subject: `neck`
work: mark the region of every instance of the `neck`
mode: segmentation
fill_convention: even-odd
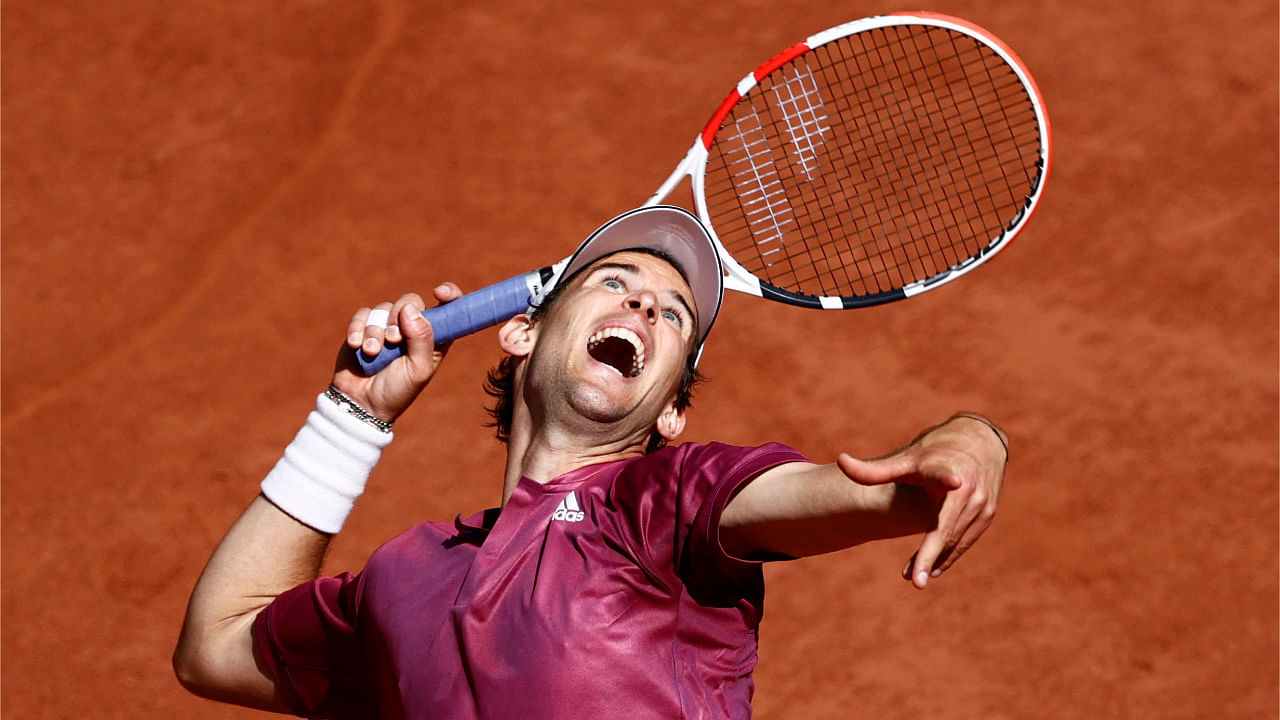
[[[507,456],[502,501],[504,506],[522,477],[527,477],[538,483],[546,483],[578,468],[642,455],[649,436],[610,437],[606,428],[570,428],[544,422],[535,424],[524,407],[520,406],[516,411],[508,441]]]

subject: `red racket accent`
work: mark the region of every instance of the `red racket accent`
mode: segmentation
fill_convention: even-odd
[[[727,97],[717,109],[700,135],[702,144],[705,149],[709,149],[713,141],[715,135],[718,131],[724,119],[731,111],[741,97],[736,89]]]
[[[810,49],[809,45],[805,42],[800,42],[784,50],[776,55],[753,72],[754,79],[758,82],[774,70],[789,62]]]

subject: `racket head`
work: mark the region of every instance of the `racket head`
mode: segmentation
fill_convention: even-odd
[[[742,80],[715,112],[685,160],[697,210],[725,252],[726,287],[801,306],[831,309],[862,307],[902,299],[945,284],[980,266],[1012,241],[1038,206],[1050,166],[1050,128],[1042,96],[1025,65],[1002,41],[970,22],[938,13],[902,13],[862,19],[817,34],[781,52]]]

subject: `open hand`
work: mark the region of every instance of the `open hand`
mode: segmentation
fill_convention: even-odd
[[[933,500],[936,514],[920,546],[904,568],[903,576],[921,589],[947,569],[978,540],[992,522],[1003,482],[1007,453],[1004,435],[987,423],[968,415],[957,415],[946,422],[921,434],[912,444],[887,457],[864,461],[844,453],[839,456],[837,464],[849,479],[867,486],[893,482],[919,488]]]

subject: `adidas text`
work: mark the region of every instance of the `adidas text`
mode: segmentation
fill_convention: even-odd
[[[553,520],[558,520],[572,522],[578,522],[584,519],[585,513],[581,511],[572,511],[561,508],[556,510],[553,516]]]

